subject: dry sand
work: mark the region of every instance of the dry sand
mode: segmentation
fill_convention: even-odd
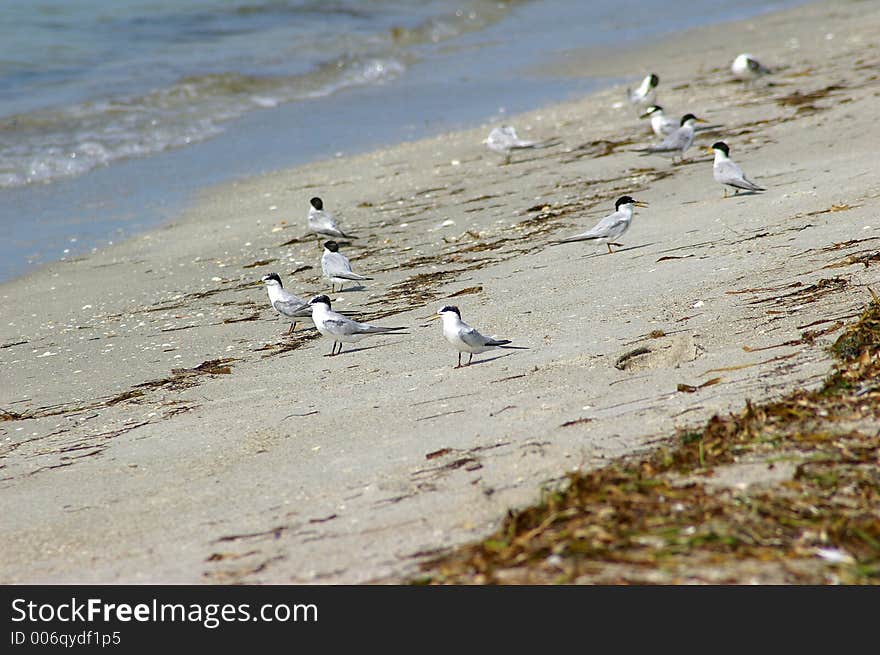
[[[677,428],[820,380],[830,366],[824,348],[836,332],[799,344],[803,331],[831,329],[863,307],[877,272],[857,258],[876,254],[880,231],[876,108],[880,91],[880,2],[824,2],[741,23],[704,28],[605,62],[589,52],[571,53],[558,66],[571,74],[661,75],[660,102],[676,114],[691,111],[725,127],[699,136],[684,165],[627,151],[651,140],[646,124],[618,105],[622,87],[510,119],[524,137],[560,137],[562,147],[518,155],[508,167],[480,145],[488,126],[349,158],[340,158],[209,190],[174,224],[79,260],[57,263],[0,287],[0,404],[8,420],[0,421],[1,581],[6,583],[289,582],[354,583],[403,580],[426,554],[484,535],[514,506],[536,500],[540,489],[572,470],[648,447]],[[374,278],[364,289],[334,293],[335,307],[357,311],[379,324],[412,326],[408,336],[373,337],[329,359],[330,344],[307,329],[285,338],[286,323],[269,308],[259,277],[274,270],[301,296],[328,290],[320,278],[320,249],[304,230],[308,198],[318,194],[360,238],[345,249],[358,270]],[[470,368],[453,370],[456,355],[425,317],[451,301],[474,326],[530,349],[483,354]],[[550,240],[587,229],[625,192],[646,201],[615,254],[582,244],[548,247]],[[765,194],[722,200],[703,146],[723,137],[748,175],[769,188]],[[767,83],[748,89],[730,78],[728,63],[743,50],[781,68]],[[650,350],[617,367],[619,357],[641,347]],[[679,384],[696,385],[721,379],[692,393],[676,391]],[[208,372],[192,370],[204,361],[227,359]]]

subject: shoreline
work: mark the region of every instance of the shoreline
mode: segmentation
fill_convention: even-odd
[[[490,533],[508,509],[534,500],[538,486],[619,455],[650,449],[652,437],[741,405],[743,398],[769,398],[821,381],[830,361],[821,348],[833,332],[812,343],[773,349],[814,322],[854,312],[874,272],[869,268],[822,269],[880,236],[868,202],[878,194],[865,134],[875,134],[868,109],[877,87],[866,64],[877,60],[876,26],[880,10],[817,3],[766,16],[753,31],[741,23],[707,27],[677,38],[696,59],[653,45],[670,70],[661,72],[660,100],[723,123],[738,163],[770,191],[760,196],[721,201],[708,158],[695,154],[681,167],[626,151],[650,139],[645,126],[619,107],[620,87],[521,115],[512,120],[523,138],[559,136],[565,144],[503,165],[480,145],[485,129],[475,128],[209,189],[178,221],[83,260],[55,265],[0,287],[4,304],[22,311],[0,334],[1,364],[13,371],[14,395],[0,405],[20,418],[0,422],[5,445],[1,484],[11,503],[2,575],[5,582],[361,582],[404,578],[431,552]],[[325,344],[305,332],[287,340],[256,279],[273,270],[301,296],[320,290],[318,251],[301,224],[282,223],[281,212],[303,218],[310,195],[323,195],[328,208],[362,237],[346,250],[357,269],[374,278],[365,290],[334,294],[334,308],[361,311],[368,321],[413,325],[410,337],[380,339],[327,360]],[[465,322],[530,348],[506,357],[487,354],[480,365],[454,372],[454,354],[423,318],[446,300],[460,304]],[[636,214],[623,251],[610,256],[575,246],[547,247],[547,239],[583,230],[609,211],[615,197],[631,191],[652,205]],[[772,87],[745,92],[730,82],[716,37],[722,30],[729,39],[748,32],[771,60],[786,63]],[[613,363],[640,345],[651,351],[621,371]],[[715,376],[723,380],[694,394],[676,392],[676,383],[696,386]],[[793,49],[779,34],[824,50]],[[847,68],[858,48],[866,68]]]
[[[0,216],[15,247],[0,248],[0,259],[7,268],[0,267],[0,281],[8,281],[37,268],[54,252],[61,261],[89,255],[92,250],[165,226],[188,208],[199,190],[272,171],[302,166],[342,151],[347,157],[452,131],[473,128],[526,110],[565,101],[620,81],[596,70],[596,78],[563,73],[564,65],[546,65],[547,56],[538,54],[545,39],[513,60],[513,69],[490,75],[485,61],[469,72],[470,85],[449,72],[458,68],[450,59],[465,57],[474,44],[466,39],[440,57],[436,71],[428,60],[418,60],[404,77],[375,86],[352,87],[347,92],[278,106],[246,115],[228,124],[219,136],[189,147],[167,150],[147,157],[120,160],[112,166],[95,168],[88,175],[65,179],[41,188],[25,187],[0,190],[1,203],[17,210]],[[496,58],[507,59],[513,55],[503,38],[493,44],[492,29],[483,37],[491,40],[485,55],[496,52]],[[645,38],[637,27],[617,26],[623,29],[623,49],[639,44]],[[517,34],[528,17],[520,17],[505,29]],[[37,236],[30,231],[29,217],[39,218],[41,229]],[[712,23],[730,11],[715,9],[705,19]],[[12,262],[20,250],[28,253],[27,262]],[[571,34],[563,29],[561,42],[571,45]],[[448,102],[448,96],[466,96],[466,102]],[[477,93],[483,83],[491,87],[488,94]],[[661,32],[669,27],[661,21],[655,28]],[[660,36],[647,36],[650,43]]]

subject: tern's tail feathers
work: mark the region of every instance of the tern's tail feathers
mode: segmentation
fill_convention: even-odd
[[[351,272],[340,272],[338,273],[333,273],[332,277],[340,279],[350,280],[354,281],[369,280],[374,279],[369,277],[364,276]]]
[[[529,349],[529,348],[521,346],[505,345],[503,345],[499,346],[504,349]]]
[[[406,327],[394,327],[376,326],[370,325],[367,327],[367,331],[373,333],[388,333],[393,332],[399,334],[405,334],[402,332],[398,332],[401,330],[406,330]]]
[[[556,245],[573,242],[593,240],[598,238],[602,235],[595,235],[586,233],[558,240],[551,243],[551,245]]]
[[[312,315],[312,309],[308,302],[291,310],[285,311],[283,313],[288,316],[295,317],[307,317]]]
[[[734,185],[735,188],[744,190],[749,191],[766,191],[766,188],[761,187],[747,178],[743,178]]]
[[[712,130],[717,129],[724,127],[724,124],[711,124],[705,125],[695,126],[694,131],[696,132]]]
[[[511,343],[511,340],[501,339],[502,340],[491,339],[487,339],[486,344],[488,346],[503,347]]]
[[[512,149],[524,149],[528,148],[535,149],[542,149],[562,144],[562,140],[557,137],[553,137],[539,141],[523,141],[512,146]]]

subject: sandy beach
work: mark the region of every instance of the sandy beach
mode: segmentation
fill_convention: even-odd
[[[721,128],[699,133],[683,164],[630,151],[654,140],[648,125],[622,104],[623,86],[509,119],[524,138],[559,138],[561,146],[515,154],[508,166],[481,144],[491,125],[206,189],[193,206],[171,224],[89,256],[50,265],[0,287],[0,419],[0,492],[3,498],[0,575],[3,583],[357,583],[406,581],[424,559],[494,530],[510,508],[532,502],[572,470],[587,470],[622,454],[645,451],[675,430],[756,401],[819,384],[831,365],[826,347],[870,297],[865,287],[879,284],[872,258],[879,240],[876,105],[880,90],[880,2],[821,2],[743,22],[707,27],[607,60],[588,50],[560,58],[555,73],[639,77],[652,71],[660,75],[659,100],[671,115],[692,112]],[[286,337],[288,324],[269,307],[261,276],[276,271],[290,290],[304,297],[330,292],[320,270],[321,249],[305,229],[310,197],[317,195],[357,238],[342,247],[356,270],[374,279],[332,295],[333,306],[379,325],[409,325],[408,335],[372,337],[334,357],[307,321]],[[427,317],[444,304],[457,304],[466,323],[528,349],[488,352],[456,371],[456,355]],[[591,227],[625,193],[645,202],[615,253],[587,244],[549,245]],[[731,155],[766,192],[723,199],[706,147],[721,138],[730,145]],[[733,80],[728,67],[735,54],[750,51],[777,71],[752,87]]]

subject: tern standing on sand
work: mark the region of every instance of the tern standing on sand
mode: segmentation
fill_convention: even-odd
[[[518,137],[514,127],[506,125],[502,126],[496,127],[491,130],[488,136],[483,142],[489,149],[504,156],[505,158],[505,164],[509,163],[513,151],[525,149],[537,149],[549,147],[559,143],[558,139],[547,139],[539,141],[535,140],[523,140]]]
[[[340,292],[346,282],[356,281],[371,280],[372,278],[357,274],[352,271],[349,259],[339,252],[339,245],[334,241],[331,240],[324,243],[324,250],[321,261],[322,270],[324,275],[331,283],[331,292],[335,292],[338,284]]]
[[[644,78],[639,86],[633,91],[627,87],[626,94],[628,102],[640,110],[645,107],[655,103],[659,81],[659,77],[655,74],[651,73]]]
[[[771,70],[762,64],[754,57],[746,52],[737,56],[731,64],[731,71],[736,78],[747,82],[751,82],[756,80],[766,74],[770,74]]]
[[[311,316],[311,310],[307,301],[284,289],[280,277],[277,273],[271,273],[261,277],[267,289],[270,304],[278,313],[291,319],[291,325],[287,335],[293,332],[298,321],[295,319]]]
[[[728,195],[728,187],[735,189],[735,196],[741,190],[759,192],[767,190],[746,178],[741,168],[729,158],[729,148],[725,142],[718,141],[707,150],[714,152],[713,173],[714,180],[723,185],[724,198]]]
[[[462,368],[461,357],[462,353],[469,353],[469,358],[466,366],[470,365],[474,354],[479,354],[496,348],[519,349],[525,349],[524,347],[510,346],[511,341],[506,339],[496,339],[484,336],[475,329],[462,321],[459,309],[455,306],[444,306],[431,319],[442,319],[442,332],[444,337],[458,352],[458,362],[455,368]]]
[[[683,115],[680,123],[680,127],[670,134],[659,144],[633,150],[642,153],[642,156],[653,154],[658,154],[672,157],[674,163],[676,155],[682,160],[684,157],[684,153],[690,148],[694,140],[695,126],[697,122],[705,123],[706,121],[690,113]]]
[[[349,235],[343,232],[331,214],[324,210],[324,205],[322,199],[318,197],[313,197],[310,201],[310,206],[308,214],[308,229],[316,235],[320,241],[320,236],[327,236],[339,238],[356,238],[352,235]]]
[[[609,253],[612,253],[611,244],[629,229],[633,216],[635,207],[647,207],[646,203],[635,200],[631,196],[626,195],[619,198],[615,204],[615,212],[603,218],[592,228],[588,231],[571,237],[554,242],[552,245],[582,241],[589,241],[593,243],[606,245]]]
[[[331,310],[331,303],[329,297],[325,295],[318,295],[309,301],[315,326],[322,335],[333,340],[333,345],[329,356],[333,356],[342,352],[342,343],[355,343],[368,336],[378,334],[406,334],[398,331],[407,329],[403,327],[383,327],[355,321]]]
[[[662,107],[657,105],[650,105],[639,118],[650,118],[650,123],[653,131],[657,137],[664,138],[679,128],[679,121],[665,115]]]

